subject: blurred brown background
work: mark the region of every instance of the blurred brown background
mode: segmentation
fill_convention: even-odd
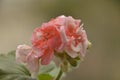
[[[30,44],[30,38],[34,28],[40,26],[42,22],[46,22],[50,20],[52,18],[63,14],[67,16],[71,15],[75,18],[80,18],[84,22],[86,31],[87,31],[88,36],[89,40],[93,43],[92,47],[89,51],[85,58],[85,59],[81,64],[79,68],[69,73],[68,74],[66,78],[63,79],[66,80],[120,80],[120,0],[0,0],[0,53],[6,53],[10,51],[10,50],[14,50],[18,44]]]

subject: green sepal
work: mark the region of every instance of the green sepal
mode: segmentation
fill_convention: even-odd
[[[80,61],[80,57],[78,56],[74,58],[73,58],[68,55],[66,55],[67,57],[67,59],[71,66],[76,67],[78,65],[78,61]]]

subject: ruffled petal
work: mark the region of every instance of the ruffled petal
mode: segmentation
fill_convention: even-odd
[[[16,61],[19,62],[24,62],[25,64],[26,60],[26,56],[31,52],[32,48],[24,44],[25,45],[18,45],[16,52]]]
[[[46,65],[49,64],[53,57],[54,52],[53,51],[52,49],[47,49],[47,52],[46,50],[44,54],[41,58],[41,63],[42,65]]]
[[[27,67],[31,73],[37,73],[39,70],[39,58],[34,55],[35,54],[32,50],[27,57],[27,62],[26,60]]]
[[[71,44],[71,46],[72,50],[76,52],[80,52],[80,49],[81,45],[79,44],[76,46],[73,45],[75,44]]]
[[[56,29],[59,31],[60,35],[61,39],[60,37],[61,41],[62,41],[60,46],[57,51],[63,51],[64,48],[67,42],[67,39],[65,31],[64,26],[60,26],[60,29]]]
[[[67,47],[66,45],[65,50],[70,57],[74,58],[78,56],[78,52],[75,52],[71,47],[70,41],[68,45],[67,43]]]
[[[83,41],[81,43],[80,53],[83,58],[85,56],[88,45],[88,41],[87,37],[86,32],[85,30],[82,30],[82,35]]]

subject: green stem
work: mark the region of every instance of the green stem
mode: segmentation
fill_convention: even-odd
[[[59,72],[59,73],[56,79],[54,80],[60,80],[60,77],[61,79],[63,72],[61,68]]]

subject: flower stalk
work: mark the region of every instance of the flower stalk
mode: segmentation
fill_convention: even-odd
[[[55,80],[60,80],[62,76],[63,72],[61,68],[58,74],[58,75]]]

